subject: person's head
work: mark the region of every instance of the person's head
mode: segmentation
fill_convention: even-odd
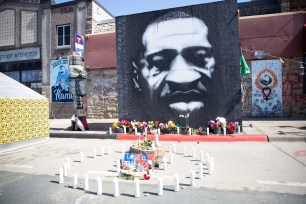
[[[212,46],[208,39],[208,28],[203,21],[195,17],[190,16],[182,12],[177,12],[165,15],[150,23],[146,28],[142,37],[142,42],[144,49],[142,58],[140,64],[137,68],[139,76],[139,84],[142,90],[149,91],[151,97],[155,99],[160,99],[164,101],[169,108],[181,112],[190,112],[204,107],[205,96],[207,93],[207,86],[210,82],[214,69],[215,61],[212,52]]]

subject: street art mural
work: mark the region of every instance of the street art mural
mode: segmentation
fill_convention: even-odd
[[[68,59],[61,59],[59,60],[51,60],[50,67],[50,80],[52,96],[52,102],[73,102],[73,94],[69,92],[69,77],[70,73],[68,67]]]
[[[282,116],[282,75],[281,62],[278,60],[261,60],[259,61],[252,61],[252,116],[259,117],[277,117]]]
[[[118,95],[119,117],[145,121],[152,120],[166,121],[170,120],[184,124],[184,121],[180,121],[179,115],[189,114],[190,126],[194,127],[207,124],[208,120],[221,116],[225,117],[229,120],[241,121],[241,103],[238,26],[237,1],[227,1],[197,5],[117,17],[116,22],[117,54],[118,88]]]

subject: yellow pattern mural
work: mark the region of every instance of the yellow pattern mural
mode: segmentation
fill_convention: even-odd
[[[14,99],[0,98],[0,144],[5,144],[24,140],[32,138],[45,137],[49,137],[49,105],[47,99]]]

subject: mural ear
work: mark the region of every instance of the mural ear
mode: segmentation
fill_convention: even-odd
[[[133,71],[132,75],[134,87],[135,90],[139,92],[142,91],[141,86],[140,88],[139,77],[140,71],[138,67],[134,61],[133,60],[132,66],[133,64]]]

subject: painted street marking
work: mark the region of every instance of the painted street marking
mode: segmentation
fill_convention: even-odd
[[[13,165],[3,165],[7,167],[11,167],[24,168],[30,168],[28,169],[33,168],[34,168],[34,166],[22,165],[15,165],[11,164]]]
[[[294,152],[294,156],[297,157],[301,157],[306,156],[306,150],[302,150]]]
[[[273,181],[266,181],[256,180],[256,182],[261,184],[276,185],[282,185],[291,186],[306,187],[306,183],[289,182],[285,182]]]

